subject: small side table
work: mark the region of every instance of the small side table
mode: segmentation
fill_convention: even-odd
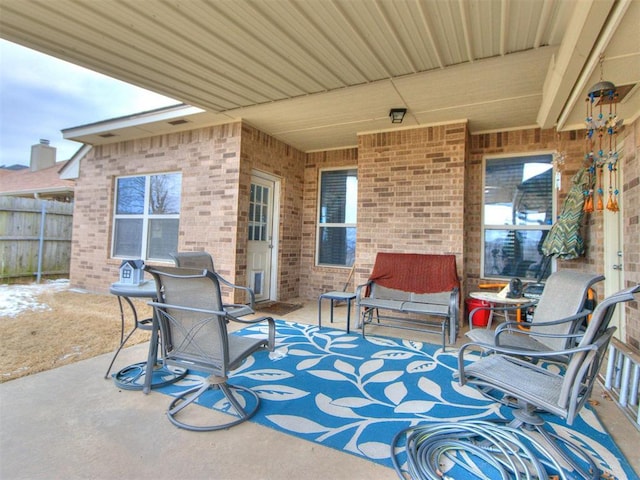
[[[175,382],[185,377],[187,373],[187,369],[166,367],[157,359],[159,328],[158,321],[154,314],[151,319],[140,320],[131,298],[144,298],[152,300],[157,296],[156,283],[152,280],[148,280],[139,285],[127,285],[116,282],[111,285],[110,293],[118,298],[121,320],[121,327],[120,344],[115,353],[104,377],[107,378],[117,356],[129,338],[138,328],[151,331],[151,335],[147,360],[130,365],[112,375],[115,384],[120,388],[131,390],[141,390],[146,394],[154,387],[161,387]],[[124,338],[125,320],[125,311],[122,300],[128,304],[133,318],[132,330]]]
[[[335,301],[346,301],[347,305],[346,332],[350,333],[351,302],[356,298],[356,294],[352,292],[332,291],[321,294],[318,301],[318,325],[321,329],[321,303],[323,299],[328,299],[331,301],[330,312],[330,320],[333,324],[334,304]]]
[[[492,292],[470,292],[469,295],[472,298],[488,302],[496,306],[512,307],[515,306],[528,304],[534,302],[532,299],[523,297],[519,298],[511,298],[501,297],[498,293]],[[494,311],[491,311],[488,324],[486,328],[491,328]],[[506,321],[509,321],[509,317],[508,310],[503,310]],[[520,322],[520,315],[518,309],[517,316],[517,321]],[[470,322],[470,328],[473,328],[471,321]]]

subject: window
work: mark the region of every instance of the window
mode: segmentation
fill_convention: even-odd
[[[250,190],[249,217],[249,224],[248,241],[268,241],[269,232],[268,231],[269,207],[271,202],[270,197],[270,188],[261,184],[252,183]]]
[[[320,171],[320,194],[318,216],[317,239],[317,264],[331,266],[352,266],[355,260],[357,209],[357,172],[355,168]]]
[[[170,253],[177,251],[181,192],[181,173],[170,173],[116,178],[115,191],[115,208],[112,251],[112,257],[164,260],[171,260]]]
[[[482,277],[487,278],[506,278],[537,279],[540,273],[543,257],[541,250],[542,244],[552,225],[555,216],[554,207],[552,154],[541,154],[537,155],[502,158],[486,158],[484,164],[482,250]],[[546,268],[542,279],[550,273]]]

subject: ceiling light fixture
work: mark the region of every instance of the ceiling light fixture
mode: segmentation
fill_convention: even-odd
[[[407,109],[405,108],[394,108],[390,110],[389,115],[390,118],[392,123],[402,123],[402,122],[407,111]]]
[[[590,188],[585,193],[584,212],[604,211],[604,198],[603,177],[606,169],[609,173],[607,209],[615,213],[619,210],[618,199],[620,192],[618,188],[618,161],[617,138],[618,130],[624,121],[617,118],[617,105],[619,98],[617,87],[611,82],[603,80],[603,63],[604,57],[600,55],[600,80],[589,89],[586,100],[587,108],[585,122],[587,131],[586,136],[585,163],[590,175]],[[604,111],[604,105],[608,105],[608,112]]]

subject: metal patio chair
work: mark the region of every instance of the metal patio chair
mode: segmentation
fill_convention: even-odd
[[[528,323],[509,321],[502,323],[494,330],[479,328],[469,330],[465,335],[472,341],[486,345],[489,350],[496,346],[533,351],[558,351],[575,345],[580,337],[578,330],[591,311],[585,308],[585,303],[589,289],[596,283],[605,279],[603,275],[564,270],[553,273],[548,279],[541,296],[536,304],[532,322]],[[470,319],[479,309],[489,309],[493,307],[479,307],[470,312]],[[501,306],[495,309],[504,310],[512,307]],[[555,360],[566,361],[566,357],[559,357]],[[520,305],[512,308],[524,308]]]
[[[609,322],[617,305],[634,299],[634,293],[640,292],[640,285],[635,285],[606,298],[596,306],[590,321],[577,346],[557,351],[528,351],[472,342],[463,345],[459,351],[458,362],[459,381],[461,385],[470,384],[476,386],[484,393],[489,393],[489,398],[494,399],[496,391],[515,400],[518,404],[509,427],[522,427],[524,431],[537,430],[557,455],[565,461],[584,478],[599,479],[600,474],[592,459],[576,445],[558,437],[543,428],[545,422],[539,412],[547,412],[564,420],[571,425],[590,395],[608,345],[616,327],[608,327]],[[563,355],[568,358],[567,364],[559,368],[547,369],[544,364],[530,362],[522,356],[542,360]],[[482,357],[469,365],[465,365],[465,353],[469,348],[492,349],[495,354]],[[568,444],[568,449],[590,465],[589,472],[575,462],[557,442]]]
[[[174,260],[175,266],[183,268],[191,268],[215,272],[214,262],[212,256],[208,253],[204,251],[196,252],[178,252],[170,254]],[[254,292],[251,288],[233,284],[222,277],[218,274],[219,282],[226,287],[244,291],[249,300],[249,304],[223,304],[224,309],[234,316],[237,317],[254,314],[255,312],[255,296]]]
[[[220,287],[220,276],[211,271],[166,267],[162,268],[149,267],[145,268],[155,279],[158,291],[158,301],[149,303],[153,307],[159,324],[161,341],[161,357],[164,365],[209,373],[202,385],[183,392],[172,401],[167,412],[169,420],[178,427],[194,431],[207,431],[225,429],[249,419],[257,410],[260,402],[258,395],[249,388],[240,385],[228,383],[228,372],[237,368],[248,357],[256,351],[266,348],[272,352],[275,346],[275,323],[272,317],[262,317],[250,320],[239,319],[223,309]],[[230,421],[201,425],[191,420],[183,420],[185,415],[183,411],[211,390],[219,390],[228,402],[228,412],[236,417]],[[227,332],[227,322],[238,322],[249,325],[265,322],[267,331],[264,337],[232,335]]]

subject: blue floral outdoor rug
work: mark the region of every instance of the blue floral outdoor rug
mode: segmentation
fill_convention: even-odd
[[[459,385],[454,375],[457,370],[457,349],[449,348],[444,353],[438,346],[418,342],[368,335],[364,340],[359,333],[348,334],[344,331],[277,320],[277,350],[258,352],[230,375],[230,382],[250,387],[260,395],[261,406],[251,421],[391,467],[392,463],[390,447],[393,437],[407,427],[434,422],[457,422],[475,420],[512,419],[511,409],[489,401],[473,387]],[[638,478],[590,408],[584,408],[572,427],[568,427],[556,417],[547,416],[548,426],[558,434],[580,444],[590,452],[601,469],[619,479]],[[204,374],[190,371],[184,380],[157,390],[171,396],[200,383]],[[218,397],[216,392],[207,392],[198,403],[224,411],[230,407]],[[256,325],[235,333],[247,336],[265,336],[266,326]],[[398,456],[402,465],[406,456],[402,453]],[[456,479],[477,477],[460,475]]]

